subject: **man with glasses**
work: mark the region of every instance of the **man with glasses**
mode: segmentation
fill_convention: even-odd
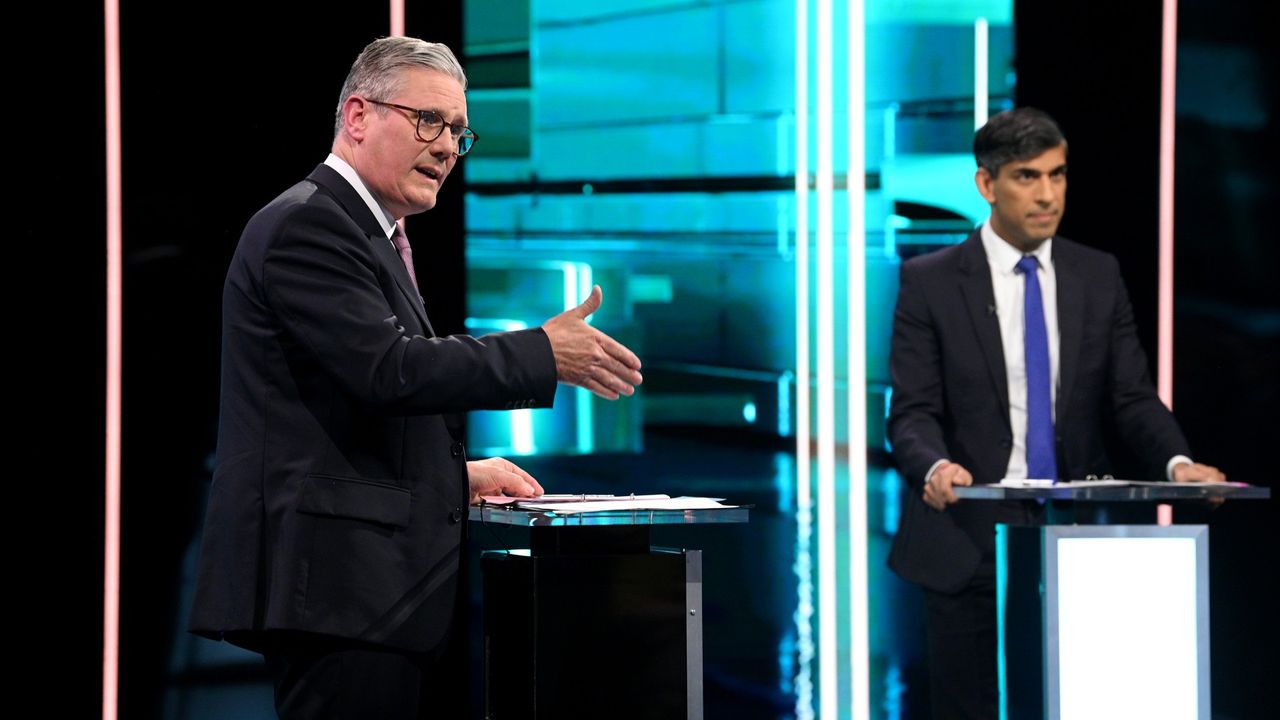
[[[584,322],[601,304],[598,287],[582,305],[548,320],[541,328],[484,336],[436,337],[424,309],[400,219],[432,208],[443,182],[477,139],[467,124],[466,77],[446,46],[398,36],[374,41],[355,60],[341,93],[331,154],[309,177],[272,201],[248,222],[234,256],[224,287],[221,411],[216,469],[208,509],[190,629],[263,653],[275,679],[276,708],[281,717],[455,717],[466,684],[441,679],[467,672],[466,663],[442,663],[461,589],[458,579],[468,502],[487,494],[538,495],[543,490],[532,476],[500,457],[468,462],[462,445],[463,411],[550,407],[557,381],[586,388],[608,400],[631,394],[642,380],[639,361],[631,351]]]

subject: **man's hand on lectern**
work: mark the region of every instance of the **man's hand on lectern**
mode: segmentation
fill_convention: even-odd
[[[937,511],[944,511],[947,505],[957,503],[958,499],[952,490],[952,486],[970,486],[973,482],[972,476],[968,470],[958,464],[947,461],[937,467],[925,483],[923,495],[924,502]]]
[[[1173,481],[1182,483],[1189,482],[1226,482],[1226,475],[1215,467],[1199,463],[1187,463],[1183,462],[1174,466],[1172,473]]]

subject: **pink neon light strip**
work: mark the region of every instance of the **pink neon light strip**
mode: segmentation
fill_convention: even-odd
[[[390,36],[403,36],[405,33],[405,5],[404,0],[390,0]]]
[[[104,720],[113,720],[117,717],[119,636],[121,464],[122,228],[121,133],[119,29],[118,0],[104,0],[105,19],[106,161],[107,210],[106,225],[107,279],[107,336],[105,504],[104,612],[102,706]]]
[[[1163,402],[1171,408],[1173,391],[1173,266],[1174,254],[1173,233],[1174,211],[1174,156],[1177,0],[1165,0],[1163,8],[1162,39],[1160,138],[1159,219],[1159,294],[1158,317],[1158,393]]]
[[[1162,24],[1159,209],[1159,287],[1158,310],[1158,395],[1168,408],[1172,409],[1173,393],[1173,264],[1174,254],[1173,233],[1174,211],[1174,157],[1176,86],[1177,0],[1164,0]],[[1162,504],[1157,507],[1157,524],[1171,526],[1173,519],[1172,505]]]
[[[120,64],[118,0],[104,0],[105,50],[106,164],[107,340],[105,497],[106,507],[105,525],[102,708],[103,720],[116,720],[118,701],[119,653],[120,547],[121,473],[122,253],[122,218]],[[391,0],[391,35],[404,35],[404,0]]]
[[[405,5],[404,0],[390,0],[390,36],[404,36],[405,32]],[[403,233],[405,230],[405,218],[401,218],[398,223]]]

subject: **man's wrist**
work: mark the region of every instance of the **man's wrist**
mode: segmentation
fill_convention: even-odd
[[[943,458],[936,461],[928,470],[923,479],[923,481],[926,485],[933,475],[941,466],[950,462],[948,458]]]
[[[1170,481],[1174,481],[1174,470],[1177,465],[1185,463],[1188,464],[1193,464],[1193,460],[1185,455],[1175,455],[1166,463],[1166,479]]]

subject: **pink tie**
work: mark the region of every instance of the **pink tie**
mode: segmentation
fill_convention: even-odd
[[[404,233],[402,228],[397,224],[392,239],[393,243],[406,267],[409,276],[416,290],[418,289],[412,257],[412,251],[408,240]]]

